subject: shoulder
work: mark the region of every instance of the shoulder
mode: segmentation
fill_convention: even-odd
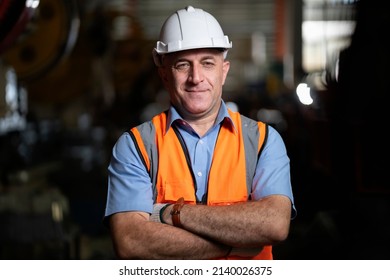
[[[271,154],[279,155],[284,154],[286,154],[286,149],[284,141],[281,135],[273,126],[269,125],[268,126],[267,140],[265,145],[264,150],[267,150],[266,153]]]
[[[281,135],[273,126],[269,125],[268,126],[268,138],[272,141],[281,141],[283,142],[282,136]]]
[[[134,145],[131,137],[129,132],[125,131],[127,132],[123,132],[118,138],[113,148],[113,152],[115,153],[122,154],[127,154],[129,150],[131,150]]]

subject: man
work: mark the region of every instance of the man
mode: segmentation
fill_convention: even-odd
[[[159,74],[170,97],[171,107],[166,111],[123,134],[114,146],[109,168],[108,193],[105,220],[109,224],[116,253],[121,259],[272,259],[272,245],[287,239],[291,218],[296,214],[291,187],[289,161],[283,141],[275,129],[263,123],[252,120],[229,110],[222,99],[222,89],[231,64],[224,59],[232,45],[214,17],[205,11],[190,6],[176,12],[167,19],[162,28],[160,38],[153,53]]]

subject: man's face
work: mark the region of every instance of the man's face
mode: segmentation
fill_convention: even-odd
[[[169,92],[171,102],[181,114],[184,119],[197,119],[217,113],[219,109],[222,94],[222,90],[230,65],[228,61],[224,61],[223,54],[220,50],[214,49],[196,49],[172,53],[163,57],[163,65],[159,70],[160,75],[166,88]]]

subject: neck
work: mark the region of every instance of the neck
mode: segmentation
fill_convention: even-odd
[[[220,107],[220,104],[218,107],[214,107],[213,109],[202,115],[194,115],[188,114],[185,112],[181,111],[176,108],[176,109],[182,117],[192,128],[197,134],[201,137],[206,134],[209,129],[214,125],[217,118]]]
[[[218,115],[214,114],[201,119],[191,120],[186,120],[189,124],[200,137],[204,136],[210,128],[214,125],[216,118],[216,116]]]

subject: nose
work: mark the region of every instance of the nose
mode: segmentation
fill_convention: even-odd
[[[188,80],[193,83],[196,84],[197,84],[203,81],[203,75],[201,65],[197,64],[193,64],[191,68],[191,70],[189,74]]]

